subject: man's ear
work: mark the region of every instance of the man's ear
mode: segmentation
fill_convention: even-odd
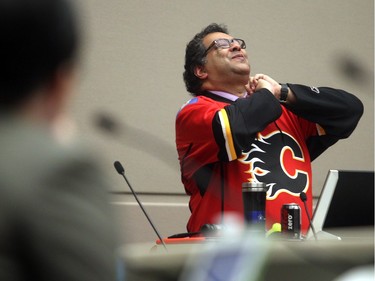
[[[204,67],[205,66],[196,66],[194,70],[194,72],[195,76],[201,79],[206,79],[208,75]]]

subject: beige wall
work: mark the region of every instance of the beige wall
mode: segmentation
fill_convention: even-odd
[[[113,169],[113,161],[120,160],[126,168],[128,178],[137,192],[168,193],[183,193],[174,141],[174,119],[179,108],[189,97],[182,80],[185,45],[203,27],[213,22],[226,23],[232,35],[242,38],[246,41],[253,73],[266,73],[278,81],[342,88],[357,95],[365,105],[365,113],[358,127],[351,137],[338,143],[313,163],[314,177],[314,194],[318,196],[329,168],[374,170],[374,93],[373,80],[374,58],[374,6],[371,0],[317,0],[259,1],[241,0],[235,1],[219,0],[203,1],[133,0],[79,0],[83,9],[82,18],[86,33],[80,87],[76,99],[74,110],[80,132],[91,141],[103,155],[102,164],[108,172],[108,179],[114,191],[129,191],[124,181]],[[188,214],[186,197],[182,196],[147,196],[151,217],[155,217],[163,236],[185,231],[184,227]],[[140,212],[130,216],[133,206],[124,204],[134,199],[120,196],[113,201],[125,203],[114,205],[120,221],[121,231],[129,242],[154,240],[151,227],[146,226],[142,235],[132,232],[134,225],[146,221]],[[95,128],[95,119],[102,114],[109,115],[117,121],[117,133],[113,135],[107,134]],[[168,205],[170,201],[184,202],[179,208]],[[358,70],[348,75],[348,70]]]

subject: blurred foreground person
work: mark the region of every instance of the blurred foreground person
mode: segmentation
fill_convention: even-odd
[[[91,153],[71,142],[67,143],[59,122],[74,87],[74,80],[78,58],[79,32],[74,8],[68,0],[0,0],[0,34],[1,38],[0,53],[0,176],[0,280],[75,280],[79,281],[114,280],[116,266],[114,232],[107,195],[107,187]]]

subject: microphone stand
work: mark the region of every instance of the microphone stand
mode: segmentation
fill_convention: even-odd
[[[315,229],[310,216],[307,206],[306,201],[307,201],[307,197],[305,193],[303,192],[300,193],[300,198],[303,202],[304,203],[305,211],[307,215],[309,223],[313,233],[315,240],[316,241],[318,241]]]
[[[123,167],[119,161],[115,161],[114,164],[114,166],[117,172],[121,175],[122,175],[130,189],[136,200],[153,229],[160,241],[166,251],[167,252],[168,252],[167,248],[161,236],[154,225],[151,220],[135,192],[134,191],[130,183],[125,175],[125,171]]]

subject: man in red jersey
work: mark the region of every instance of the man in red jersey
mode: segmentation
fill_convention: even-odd
[[[194,97],[181,108],[176,117],[176,142],[181,170],[181,177],[186,191],[190,196],[190,204],[191,216],[186,228],[190,232],[199,231],[204,224],[224,224],[228,213],[236,213],[243,217],[242,183],[250,181],[266,183],[268,187],[266,209],[266,229],[280,221],[281,205],[288,203],[297,203],[301,206],[300,193],[305,191],[310,214],[312,210],[312,175],[311,162],[340,139],[346,138],[353,132],[363,113],[363,106],[360,100],[346,91],[324,87],[312,87],[288,83],[280,84],[270,77],[263,74],[250,75],[250,68],[244,40],[232,37],[223,25],[211,24],[197,34],[188,44],[186,48],[184,79],[187,89]],[[305,212],[301,212],[302,220],[302,233],[305,234],[309,226]]]

